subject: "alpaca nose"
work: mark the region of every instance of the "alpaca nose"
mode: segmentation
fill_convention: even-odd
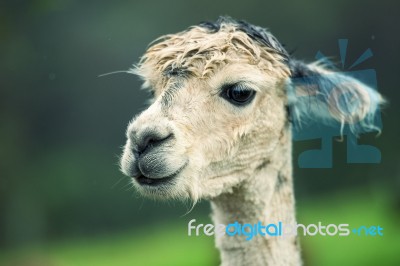
[[[139,156],[148,151],[163,144],[173,136],[173,134],[171,133],[167,133],[166,135],[162,135],[159,133],[155,131],[148,131],[140,137],[137,142],[137,151]]]

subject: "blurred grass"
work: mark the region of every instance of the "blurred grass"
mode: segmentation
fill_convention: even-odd
[[[351,234],[347,237],[333,236],[307,236],[301,238],[303,252],[304,254],[306,265],[322,265],[326,266],[349,265],[362,265],[366,266],[373,265],[400,265],[400,216],[391,202],[393,201],[383,189],[372,188],[371,190],[366,189],[362,190],[349,191],[345,193],[339,193],[334,195],[324,196],[314,201],[307,202],[298,206],[298,223],[308,224],[312,223],[317,225],[319,221],[324,225],[345,223],[350,225],[350,229],[359,227],[364,225],[368,227],[373,226],[379,226],[383,227],[383,236],[367,236],[363,235],[359,236]]]
[[[127,233],[90,239],[71,240],[63,242],[51,243],[40,246],[14,250],[0,251],[0,265],[29,266],[33,265],[64,266],[81,266],[93,265],[97,266],[142,265],[218,265],[218,254],[214,246],[213,237],[187,237],[186,228],[181,225],[170,224],[148,228],[144,227]],[[332,237],[314,236],[302,237],[302,247],[304,255],[305,265],[400,265],[400,241],[399,215],[394,212],[389,203],[390,199],[382,192],[374,194],[361,190],[357,192],[353,191],[336,195],[323,196],[314,201],[300,202],[298,208],[298,222],[304,224],[321,222],[325,225],[333,223],[348,223],[352,227],[379,225],[384,228],[384,236],[364,236]]]
[[[174,224],[150,228],[145,228],[122,234],[95,239],[87,239],[73,240],[17,250],[10,250],[6,252],[0,252],[0,265],[19,265],[23,266],[32,265],[65,266],[85,266],[92,265],[101,266],[150,265],[213,265],[217,264],[218,255],[213,246],[213,238],[207,237],[197,237],[189,238],[186,234],[186,228],[178,227]]]

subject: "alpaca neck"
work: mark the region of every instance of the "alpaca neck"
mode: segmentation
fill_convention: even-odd
[[[277,148],[271,158],[266,159],[264,163],[256,170],[253,177],[246,179],[246,182],[237,187],[230,193],[222,194],[211,201],[212,210],[213,212],[212,217],[215,225],[222,224],[226,225],[237,222],[243,225],[247,223],[253,225],[261,222],[264,226],[268,224],[282,222],[283,225],[295,224],[295,218],[293,188],[291,164],[291,142],[287,143]],[[261,236],[259,233],[250,240],[246,240],[246,235],[241,235],[227,236],[229,235],[216,236],[216,244],[221,254],[222,265],[301,265],[300,252],[297,237],[293,236]]]

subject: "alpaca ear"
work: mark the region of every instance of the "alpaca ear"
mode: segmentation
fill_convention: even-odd
[[[354,78],[350,76],[325,68],[317,63],[308,64],[298,61],[292,61],[290,64],[292,74],[287,88],[288,96],[288,101],[291,118],[295,126],[300,126],[304,123],[311,122],[322,123],[330,125],[334,125],[339,123],[341,135],[345,125],[348,125],[351,131],[356,134],[361,132],[376,131],[380,132],[380,125],[377,125],[375,117],[380,105],[385,102],[381,95],[374,89]]]

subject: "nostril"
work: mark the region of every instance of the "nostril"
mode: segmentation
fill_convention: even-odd
[[[150,132],[146,134],[138,141],[137,149],[139,156],[147,150],[155,146],[161,145],[162,143],[166,141],[172,137],[172,133],[166,136],[162,136],[154,132]]]
[[[143,139],[142,143],[140,143],[138,148],[140,153],[144,151],[149,145],[153,145],[153,144],[158,142],[157,139],[159,139],[155,136],[147,136]]]

